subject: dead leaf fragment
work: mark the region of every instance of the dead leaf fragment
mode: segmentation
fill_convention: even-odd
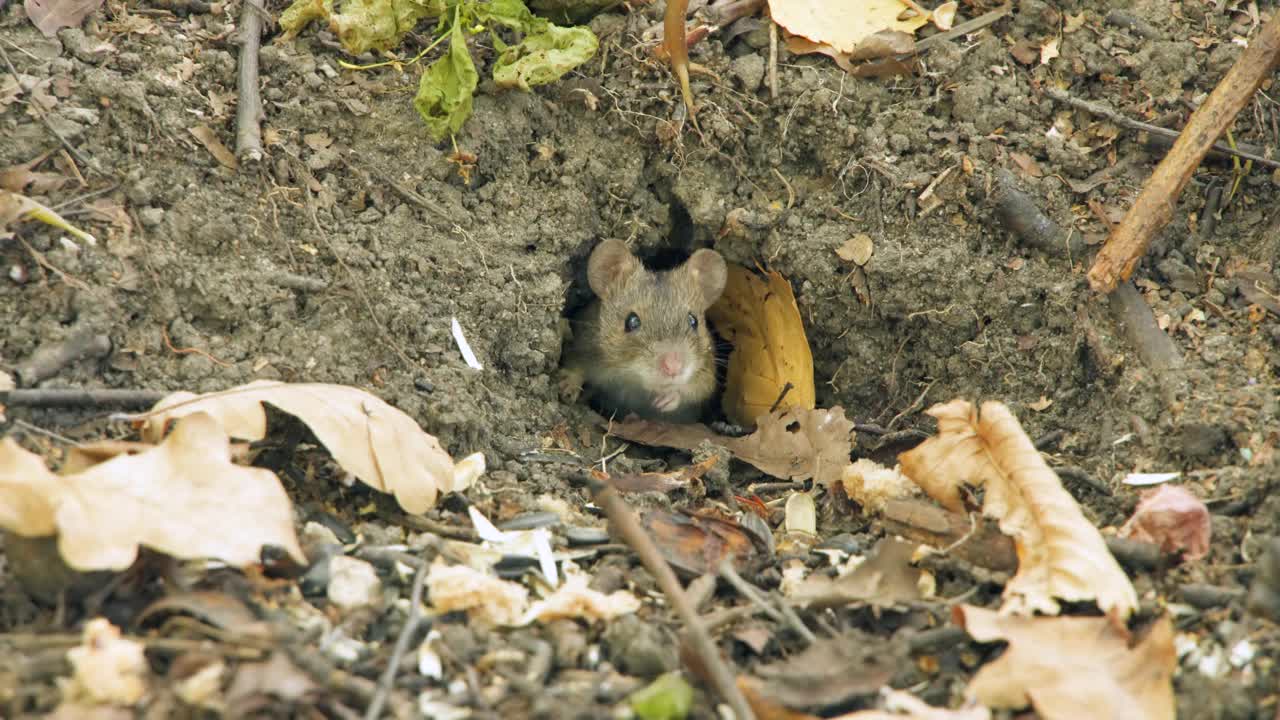
[[[938,435],[898,457],[903,472],[948,509],[963,513],[960,490],[964,482],[986,485],[983,514],[997,520],[1002,531],[1013,538],[1019,559],[1018,572],[1005,588],[1003,612],[1022,614],[1059,612],[1055,598],[1077,601],[1095,599],[1101,609],[1124,619],[1137,607],[1136,591],[1107,548],[1099,531],[1087,520],[1056,474],[1050,469],[1007,407],[998,402],[985,402],[980,413],[966,400],[954,400],[927,410],[938,420]]]
[[[589,587],[591,576],[577,568],[574,563],[566,561],[564,565],[565,581],[555,592],[531,605],[523,620],[527,622],[537,621],[546,623],[561,618],[579,618],[591,621],[610,621],[622,615],[636,612],[640,607],[640,601],[635,595],[625,590],[618,590],[606,595]]]
[[[899,0],[849,0],[829,1],[799,0],[769,0],[769,15],[788,34],[787,45],[793,52],[819,52],[832,56],[844,67],[853,59],[879,58],[902,53],[902,41],[885,41],[886,36],[899,35],[911,46],[913,33],[929,21],[929,15],[908,12],[908,6]],[[792,39],[803,41],[793,44]]]
[[[833,579],[829,576],[814,574],[807,577],[795,587],[790,596],[793,600],[815,608],[837,607],[856,602],[867,602],[877,606],[887,607],[902,602],[908,602],[920,599],[919,582],[922,572],[910,564],[917,545],[892,538],[886,538],[879,541],[870,554],[851,570]]]
[[[67,658],[73,668],[73,675],[63,688],[67,702],[76,703],[132,705],[140,700],[145,692],[148,668],[142,643],[121,637],[119,629],[104,618],[96,618],[86,623],[82,644],[67,651]]]
[[[704,425],[675,425],[635,419],[611,424],[611,432],[618,437],[648,445],[693,450],[705,440],[727,449],[736,457],[777,478],[789,480],[802,480],[813,478],[826,485],[841,479],[844,467],[848,464],[852,445],[853,424],[845,418],[843,409],[839,406],[829,409],[802,409],[778,410],[758,418],[756,431],[744,437],[719,436]]]
[[[1109,618],[1064,617],[1060,618],[1024,618],[1008,616],[972,606],[958,606],[953,611],[956,621],[978,642],[1008,641],[1009,647],[999,658],[983,667],[971,681],[966,693],[989,707],[1014,709],[1031,705],[1043,720],[1074,720],[1080,718],[1142,718],[1146,720],[1172,720],[1175,716],[1173,691],[1171,681],[1176,664],[1172,621],[1166,615],[1151,626],[1143,639],[1131,647],[1129,635]]]
[[[896,659],[887,641],[879,640],[852,628],[840,636],[820,639],[798,654],[781,661],[757,667],[755,672],[767,682],[762,690],[765,696],[790,708],[817,710],[844,705],[857,698],[873,695],[892,677]]]
[[[650,535],[662,556],[678,573],[691,577],[717,573],[722,562],[727,561],[739,568],[756,556],[757,552],[751,536],[743,526],[729,519],[710,515],[673,512],[655,509],[641,515],[641,524]]]
[[[741,266],[729,264],[724,293],[707,312],[717,331],[735,346],[729,358],[722,404],[729,420],[746,427],[753,425],[758,417],[774,409],[813,408],[815,403],[812,354],[790,283],[779,273],[769,271],[765,280]]]
[[[1055,37],[1045,42],[1040,49],[1040,65],[1048,64],[1052,59],[1059,57],[1059,48],[1060,38]]]
[[[1191,561],[1202,559],[1208,553],[1210,546],[1211,524],[1210,513],[1205,503],[1182,486],[1170,485],[1161,485],[1154,489],[1145,491],[1133,514],[1120,529],[1119,536],[1157,544],[1166,553],[1181,551],[1184,560]]]
[[[238,161],[234,153],[222,143],[213,130],[204,124],[189,128],[189,131],[206,149],[214,158],[220,164],[234,171],[238,170]]]
[[[22,508],[23,515],[15,523],[9,512],[0,513],[0,526],[23,535],[58,533],[58,549],[68,565],[79,570],[124,569],[133,562],[142,544],[181,559],[216,558],[240,567],[258,562],[263,545],[279,545],[300,562],[306,562],[294,532],[290,502],[277,477],[267,470],[232,464],[228,437],[213,417],[199,413],[183,418],[160,446],[136,455],[122,455],[74,475],[57,476],[44,467],[42,460],[8,439],[0,443],[0,509]]]
[[[78,26],[88,16],[101,6],[103,0],[25,0],[24,6],[28,17],[36,27],[47,37],[54,37],[60,28]]]
[[[442,613],[465,609],[471,618],[493,625],[518,625],[525,614],[528,603],[528,590],[521,585],[501,579],[467,566],[447,564],[438,559],[430,568],[426,581],[432,607]]]
[[[425,512],[433,506],[439,494],[464,490],[483,472],[483,455],[475,454],[455,464],[434,437],[424,432],[411,417],[370,393],[341,385],[257,381],[228,390],[199,396],[189,393],[175,393],[160,401],[145,417],[142,436],[153,442],[163,434],[168,421],[195,412],[206,412],[217,418],[232,437],[256,442],[266,437],[266,415],[261,403],[268,403],[303,421],[343,468],[377,491],[394,494],[400,506],[413,515]]]
[[[865,266],[872,256],[874,249],[874,244],[872,238],[863,232],[845,241],[835,252],[843,261],[859,266]]]

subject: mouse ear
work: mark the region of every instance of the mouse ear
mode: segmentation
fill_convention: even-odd
[[[689,275],[691,280],[700,288],[703,300],[703,304],[700,310],[704,310],[716,302],[721,295],[725,287],[727,276],[727,266],[725,261],[719,253],[710,249],[702,249],[695,252],[686,262],[682,269]]]
[[[630,251],[623,241],[615,239],[602,241],[593,251],[588,261],[588,281],[591,288],[599,298],[605,299],[615,292],[631,277],[638,271],[643,271],[643,265]]]

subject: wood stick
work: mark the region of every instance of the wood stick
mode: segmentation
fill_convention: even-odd
[[[1176,202],[1195,170],[1218,138],[1250,100],[1263,81],[1270,78],[1280,58],[1280,12],[1275,12],[1203,104],[1191,116],[1185,128],[1171,150],[1157,166],[1122,222],[1113,230],[1088,273],[1089,282],[1096,292],[1110,293],[1122,279],[1127,280],[1157,232],[1172,218]]]
[[[236,149],[236,156],[242,161],[260,162],[264,154],[261,142],[261,130],[262,108],[259,90],[259,55],[263,10],[260,0],[242,0],[241,29],[243,34],[239,62]]]
[[[648,572],[652,575],[677,614],[685,624],[688,639],[708,679],[721,699],[730,706],[737,720],[754,720],[755,716],[736,684],[733,674],[722,658],[716,645],[688,598],[670,566],[619,493],[611,487],[593,479],[589,482],[594,500],[604,511],[609,520],[611,530],[636,553]]]
[[[688,4],[688,0],[668,0],[664,16],[664,45],[667,52],[672,70],[679,82],[684,102],[691,120],[696,116],[689,80],[689,62],[685,23]]]

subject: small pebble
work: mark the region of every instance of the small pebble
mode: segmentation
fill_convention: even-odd
[[[509,531],[530,530],[545,527],[554,527],[560,523],[559,517],[555,512],[543,511],[523,514],[515,517],[498,525],[499,529]]]
[[[608,543],[610,539],[609,533],[604,528],[584,527],[569,527],[565,533],[566,537],[570,546],[580,546],[601,544]]]
[[[330,602],[341,609],[348,610],[377,605],[381,599],[381,582],[373,566],[365,561],[344,556],[330,558],[329,565],[330,578],[327,590],[327,596]]]

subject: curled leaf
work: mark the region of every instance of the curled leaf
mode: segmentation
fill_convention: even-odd
[[[931,407],[928,413],[938,419],[938,435],[899,457],[902,471],[948,509],[963,511],[959,490],[965,482],[986,485],[984,514],[997,520],[1002,531],[1013,538],[1019,560],[1018,572],[1005,588],[1003,612],[1057,614],[1059,607],[1054,598],[1076,601],[1095,599],[1102,610],[1126,619],[1137,606],[1136,591],[1105,545],[1103,538],[1040,455],[1007,407],[997,402],[983,403],[981,413],[965,399]]]
[[[725,290],[720,298],[707,312],[717,331],[735,347],[729,358],[722,404],[728,418],[739,425],[752,426],[759,416],[776,409],[798,408],[811,409],[816,405],[812,355],[797,304],[789,282],[778,272],[769,272],[765,280],[740,265],[729,264]]]
[[[546,24],[541,31],[526,35],[521,42],[506,49],[498,58],[493,71],[494,79],[498,86],[509,88],[514,87],[528,92],[533,86],[546,84],[557,80],[567,72],[584,63],[594,55],[598,45],[595,35],[585,27],[571,27],[567,28]]]
[[[456,465],[434,437],[424,432],[411,417],[377,397],[356,388],[325,384],[292,384],[270,381],[258,381],[228,390],[199,396],[188,393],[176,393],[161,400],[145,419],[142,435],[154,443],[163,435],[167,421],[199,411],[215,416],[231,436],[253,442],[266,436],[266,415],[261,403],[269,403],[304,422],[343,468],[377,491],[394,494],[400,506],[414,515],[432,508],[439,494],[463,490],[483,469],[483,456],[471,456]]]
[[[430,65],[421,78],[418,92],[414,99],[414,105],[427,127],[428,132],[436,142],[456,133],[471,114],[474,91],[478,84],[478,74],[467,48],[461,25],[456,23],[451,31],[449,52]]]

